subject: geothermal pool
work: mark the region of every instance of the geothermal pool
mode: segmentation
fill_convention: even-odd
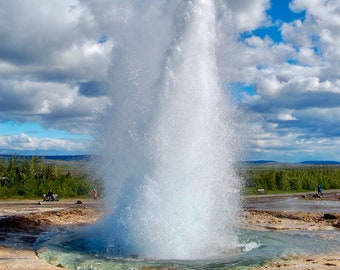
[[[149,267],[157,267],[157,269],[240,269],[252,266],[263,264],[269,260],[285,256],[296,256],[306,254],[318,254],[337,251],[340,250],[340,231],[335,230],[329,231],[287,231],[281,232],[246,230],[240,230],[238,238],[238,245],[232,250],[221,250],[218,256],[207,258],[198,258],[190,260],[181,260],[177,259],[169,260],[153,259],[133,254],[124,258],[110,255],[110,244],[108,243],[107,250],[88,249],[88,230],[73,230],[69,231],[57,232],[54,231],[44,234],[37,240],[36,245],[37,253],[39,257],[54,264],[60,264],[67,267],[80,270],[91,269],[141,269]],[[328,210],[327,205],[339,202],[336,201],[307,201],[296,197],[278,198],[261,198],[255,202],[247,202],[246,207],[252,209],[276,210],[287,209],[294,209],[294,211],[300,211],[313,210],[321,213]]]
[[[100,269],[104,270],[115,269],[141,269],[149,267],[159,267],[156,269],[179,269],[183,270],[190,269],[239,269],[262,264],[269,260],[285,256],[293,255],[314,254],[336,251],[340,250],[340,232],[329,232],[325,231],[317,232],[271,232],[249,231],[242,231],[240,235],[240,245],[234,251],[217,258],[189,260],[153,260],[149,258],[141,258],[137,257],[125,258],[116,258],[99,254],[90,254],[88,250],[83,249],[85,238],[80,234],[76,232],[65,232],[46,242],[37,251],[39,257],[56,265],[62,265],[70,268],[79,270]]]

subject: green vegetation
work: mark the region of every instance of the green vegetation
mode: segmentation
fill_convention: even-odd
[[[280,167],[267,165],[266,167],[257,166],[249,166],[242,174],[244,179],[246,179],[245,188],[245,194],[253,194],[257,192],[257,189],[264,189],[268,193],[296,192],[311,191],[316,190],[317,185],[321,185],[323,189],[340,189],[340,166],[328,165],[298,166],[300,165],[284,166]]]
[[[30,159],[22,157],[14,157],[14,156],[7,160],[0,160],[0,199],[13,198],[40,198],[50,190],[59,195],[59,198],[86,197],[92,196],[93,187],[96,187],[100,195],[102,188],[101,181],[97,180],[91,180],[87,174],[85,169],[81,169],[75,170],[68,165],[58,165],[54,163],[48,162],[47,163],[43,157],[34,156]]]
[[[15,198],[41,198],[50,189],[61,198],[68,198],[81,197],[79,198],[91,197],[94,186],[100,195],[103,194],[103,188],[101,180],[91,178],[92,172],[87,170],[84,163],[80,162],[64,161],[47,161],[42,157],[34,156],[30,158],[14,156],[8,159],[0,159],[0,199]],[[258,189],[264,189],[266,194],[294,192],[316,191],[317,185],[320,184],[324,190],[331,189],[340,189],[340,165],[288,165],[277,163],[262,165],[251,165],[241,166],[239,171],[242,178],[245,179],[244,192],[245,195],[256,194]]]

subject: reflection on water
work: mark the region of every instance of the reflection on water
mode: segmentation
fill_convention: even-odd
[[[181,261],[177,260],[173,261],[168,261],[153,260],[136,256],[129,258],[113,258],[105,254],[98,254],[85,249],[86,245],[86,236],[80,231],[67,231],[56,234],[42,236],[36,245],[37,253],[40,257],[53,264],[79,270],[84,269],[139,269],[149,267],[156,267],[159,269],[241,269],[251,265],[264,264],[267,260],[286,255],[297,255],[307,253],[319,253],[336,251],[340,250],[340,232],[336,231],[326,232],[327,231],[304,232],[295,231],[285,232],[269,232],[244,230],[240,234],[239,239],[240,245],[232,253],[224,254],[222,250],[220,258],[213,258],[209,260]]]

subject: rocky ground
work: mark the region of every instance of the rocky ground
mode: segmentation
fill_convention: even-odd
[[[64,200],[57,202],[16,201],[6,202],[0,202],[0,270],[15,269],[36,269],[38,270],[61,269],[62,265],[54,266],[40,259],[35,253],[33,247],[33,243],[40,234],[53,228],[63,229],[81,226],[92,223],[99,219],[103,216],[104,212],[103,204],[99,201],[83,200],[81,204],[75,200]],[[259,230],[273,230],[277,231],[290,230],[327,230],[331,231],[340,229],[340,213],[322,213],[292,212],[246,209],[244,212],[244,218],[243,227],[248,229]],[[253,267],[248,269],[340,269],[340,251],[337,253],[283,258],[270,262],[266,266]],[[328,196],[329,201],[339,199],[337,192],[332,196]],[[260,196],[258,197],[250,197],[245,201],[258,200],[264,197]],[[303,199],[314,199],[309,194]]]
[[[83,200],[81,205],[74,200],[65,200],[57,202],[16,201],[6,202],[0,202],[0,270],[15,269],[30,269],[38,270],[61,269],[60,267],[54,266],[38,258],[33,249],[33,244],[38,236],[44,232],[56,228],[61,230],[72,227],[77,227],[92,223],[100,218],[104,213],[102,203],[88,200]]]
[[[282,231],[292,230],[309,231],[315,230],[316,231],[326,230],[330,232],[336,230],[340,230],[340,209],[334,212],[309,212],[287,211],[263,210],[255,210],[250,208],[244,212],[244,220],[243,227],[248,229],[257,230]],[[314,254],[297,256],[283,257],[279,259],[275,259],[263,266],[250,267],[248,270],[279,269],[296,269],[309,270],[313,269],[317,270],[328,269],[340,269],[340,250],[339,252],[320,254]],[[296,196],[303,200],[317,200],[336,201],[340,200],[340,190],[326,192],[323,197],[319,197],[312,193],[306,194],[284,195],[287,196]],[[251,205],[252,202],[263,200],[274,200],[282,195],[273,196],[267,195],[261,196],[251,196],[246,199],[246,205]]]
[[[330,214],[295,212],[271,211],[252,210],[244,212],[245,218],[244,228],[256,230],[269,230],[273,231],[302,230],[307,231],[318,230],[316,231],[326,230],[331,231],[340,229],[340,213],[332,213]],[[317,255],[313,254],[304,256],[283,257],[278,260],[276,259],[263,266],[251,267],[247,270],[274,269],[300,269],[309,270],[313,269],[317,270],[326,269],[340,269],[340,251],[334,253]]]
[[[245,217],[244,228],[255,230],[271,230],[275,231],[294,230],[304,230],[308,231],[315,230],[327,230],[340,229],[340,213],[317,213],[295,212],[274,211],[266,210],[249,210],[244,212]]]

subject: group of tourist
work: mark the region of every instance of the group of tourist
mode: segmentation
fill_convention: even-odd
[[[51,189],[46,193],[48,194],[44,194],[44,200],[47,201],[52,201],[56,200],[56,198]],[[96,189],[94,187],[93,192],[93,200],[97,200],[98,196],[98,193]]]

